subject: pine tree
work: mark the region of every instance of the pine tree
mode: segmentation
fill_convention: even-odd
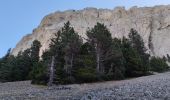
[[[30,73],[35,69],[33,68],[35,64],[39,63],[39,53],[41,45],[41,44],[38,40],[34,40],[30,48],[27,49],[23,52],[19,53],[17,57],[16,57],[18,64],[16,64],[20,67],[21,71],[20,70],[21,74],[22,72],[23,80],[28,79],[30,79],[30,77],[33,81],[32,77],[36,74],[36,73],[33,75]]]
[[[15,80],[15,76],[12,77],[11,73],[15,71],[16,70],[14,70],[11,68],[16,66],[12,66],[13,62],[15,61],[15,57],[10,55],[7,57],[8,56],[4,56],[1,60],[1,62],[0,67],[1,65],[0,70],[0,80],[1,82],[5,82]]]
[[[33,64],[31,60],[30,53],[30,49],[31,48],[27,49],[16,57],[16,62],[17,62],[16,66],[17,66],[17,64],[20,69],[20,73],[22,73],[23,79],[23,80],[30,79],[29,76],[30,71],[32,70]]]
[[[115,37],[112,41],[111,48],[107,50],[107,54],[105,54],[107,60],[105,61],[107,62],[105,66],[109,67],[108,68],[108,75],[111,75],[111,79],[122,79],[126,76],[124,76],[125,72],[125,68],[124,64],[125,60],[123,56],[122,48],[121,44],[121,40],[116,38]]]
[[[31,65],[32,65],[30,57],[30,49],[28,49],[23,52],[21,52],[15,57],[11,55],[10,55],[6,58],[6,62],[2,64],[2,66],[0,72],[0,76],[2,80],[7,81],[18,81],[30,79],[28,77],[28,75],[31,70]]]
[[[0,67],[1,65],[1,64],[5,63],[9,60],[8,59],[11,55],[10,56],[11,50],[11,48],[9,49],[8,50],[4,57],[0,58]]]
[[[58,79],[60,77],[62,77],[58,75],[57,70],[60,66],[61,68],[60,64],[61,66],[61,62],[60,61],[62,52],[61,49],[62,46],[61,41],[61,31],[58,31],[56,35],[55,33],[55,37],[51,39],[50,47],[49,51],[44,52],[43,57],[42,55],[43,59],[43,63],[44,62],[47,67],[48,65],[48,70],[47,68],[48,74],[48,78],[49,76],[48,82],[48,86],[51,86],[54,82],[55,81],[61,81],[59,80],[55,80]]]
[[[170,57],[168,53],[167,56],[167,61],[170,62]]]
[[[34,40],[31,46],[30,51],[30,55],[32,62],[32,63],[36,63],[39,62],[39,54],[41,46],[41,44],[38,40]]]
[[[50,84],[54,82],[56,83],[60,83],[69,82],[73,81],[73,73],[72,73],[74,69],[73,67],[75,62],[76,57],[79,51],[80,47],[82,43],[82,39],[79,36],[74,30],[73,27],[70,27],[70,22],[66,22],[68,23],[65,23],[63,28],[59,31],[58,32],[52,40],[52,41],[50,45],[50,49],[48,53],[45,54],[51,56],[51,59],[48,64],[50,65],[50,70],[49,76],[52,76],[49,79],[50,83],[49,81]],[[53,74],[54,72],[54,76]],[[62,72],[64,73],[61,73]],[[63,80],[64,79],[66,80]]]
[[[111,43],[112,43],[112,39],[111,34],[104,24],[98,23],[96,23],[98,24],[93,27],[95,28],[91,28],[93,29],[87,31],[88,41],[91,46],[92,44],[92,48],[93,47],[95,51],[94,50],[96,57],[96,71],[99,73],[104,73],[105,71],[104,65],[103,63],[107,57],[105,57],[105,54],[110,47]]]
[[[142,68],[143,72],[144,73],[146,74],[148,72],[149,68],[149,56],[150,56],[147,52],[146,54],[147,49],[145,48],[143,40],[136,30],[132,29],[131,28],[129,35],[129,37],[131,45],[135,50],[136,48],[136,50],[140,56],[140,57],[142,61],[142,66],[143,70]]]
[[[39,84],[46,85],[47,83],[48,78],[47,75],[47,68],[44,64],[43,62],[37,62],[39,63],[35,63],[31,72],[30,73],[32,82],[31,80],[32,85],[33,84]]]
[[[92,45],[91,45],[87,42],[85,43],[81,46],[80,51],[77,58],[75,60],[75,72],[74,74],[76,75],[74,75],[76,79],[76,82],[80,83],[87,82],[93,82],[98,81],[96,70],[96,66],[95,68],[96,64],[95,55],[93,51],[94,51]]]
[[[64,61],[65,61],[64,65],[64,69],[67,75],[68,75],[67,79],[68,77],[68,80],[72,81],[74,80],[72,76],[73,73],[71,72],[74,70],[73,65],[74,67],[74,62],[78,53],[79,53],[80,48],[82,44],[82,40],[78,34],[78,33],[75,32],[73,28],[74,27],[70,27],[70,22],[68,21],[69,22],[65,23],[64,27],[62,29],[61,33],[61,37],[62,49],[64,53]]]
[[[29,72],[29,76],[31,79],[32,80],[32,84],[47,84],[47,67],[46,67],[44,62],[40,61],[39,53],[40,53],[41,44],[38,40],[34,40],[29,51],[30,51],[30,55],[31,65],[32,67],[30,69],[31,71]]]
[[[160,72],[166,71],[170,68],[169,67],[165,60],[161,58],[157,57],[152,57],[150,60],[151,71]]]
[[[122,48],[123,56],[125,60],[124,65],[125,65],[125,69],[126,69],[125,73],[127,77],[132,77],[139,76],[143,75],[142,68],[143,70],[142,66],[143,68],[142,63],[142,61],[139,54],[138,54],[137,50],[132,47],[130,42],[129,39],[128,39],[124,37],[123,36],[122,43]]]

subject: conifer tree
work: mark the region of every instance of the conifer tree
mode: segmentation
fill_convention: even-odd
[[[62,49],[64,53],[64,61],[65,61],[64,65],[64,69],[66,73],[68,76],[68,80],[73,81],[72,72],[74,70],[73,65],[74,67],[74,62],[76,57],[79,52],[80,48],[82,44],[82,40],[78,34],[78,33],[75,32],[73,28],[73,27],[70,26],[70,22],[68,20],[67,24],[66,22],[63,28],[62,27],[61,35],[61,39]]]
[[[78,56],[75,61],[76,61],[75,64],[75,72],[74,74],[76,75],[74,75],[76,79],[76,82],[81,82],[79,83],[86,82],[93,82],[98,81],[96,70],[96,63],[94,51],[92,45],[91,45],[87,42],[85,43],[81,46],[80,51],[78,55]]]
[[[107,67],[109,68],[108,73],[108,75],[112,75],[112,78],[110,79],[122,79],[126,76],[124,76],[125,72],[125,68],[124,64],[125,60],[123,56],[122,50],[121,41],[120,39],[114,38],[112,41],[111,48],[106,51],[108,52],[104,55],[108,58],[105,59],[108,59],[104,62],[107,62],[106,67]]]
[[[126,77],[129,77],[138,76],[142,75],[143,71],[142,73],[142,61],[139,54],[138,54],[137,50],[132,47],[130,42],[129,39],[128,39],[124,37],[123,36],[122,43],[122,48],[123,56],[125,60],[124,62],[125,68],[126,69],[125,72]]]
[[[34,40],[31,46],[30,51],[30,57],[32,61],[32,63],[36,63],[39,62],[39,54],[41,46],[41,44],[38,40]]]
[[[48,77],[46,83],[48,86],[52,86],[54,79],[55,68],[54,67],[54,62],[58,63],[58,58],[57,60],[59,51],[59,45],[60,31],[58,31],[56,35],[55,33],[55,37],[51,39],[51,42],[49,46],[50,47],[49,50],[48,50],[44,52],[43,53],[42,58],[42,62],[44,65],[45,67],[46,65],[46,73],[47,71],[46,76]]]
[[[9,49],[8,50],[4,57],[0,58],[0,67],[1,69],[2,64],[6,63],[8,59],[8,57],[9,57],[11,52],[11,48]]]
[[[75,61],[75,59],[79,51],[80,47],[82,43],[82,39],[79,36],[74,30],[73,27],[70,26],[70,22],[66,22],[68,23],[65,23],[63,28],[59,31],[58,32],[52,40],[51,44],[50,45],[50,49],[49,54],[45,53],[48,55],[51,55],[51,59],[49,63],[50,63],[50,72],[49,76],[51,76],[49,79],[49,81],[55,81],[60,83],[62,80],[63,78],[64,80],[69,82],[73,81],[72,72],[74,68],[73,68]],[[55,75],[51,75],[53,74],[51,73],[55,73]],[[54,66],[55,66],[55,68],[51,67]],[[48,82],[51,83],[53,82]],[[55,80],[54,78],[55,76]],[[56,72],[53,72],[54,71]],[[53,79],[52,77],[53,76]]]
[[[62,56],[62,52],[61,48],[62,50],[61,37],[61,31],[58,31],[55,35],[55,37],[51,39],[51,42],[49,46],[50,47],[49,51],[44,52],[42,56],[43,60],[43,61],[48,68],[47,70],[48,74],[48,85],[51,86],[53,84],[55,83],[53,82],[58,83],[60,80],[60,78],[58,78],[63,76],[59,76],[57,71],[59,71],[56,69],[61,69],[60,66],[61,68],[61,63],[63,63],[59,61],[62,59],[61,54]]]
[[[150,67],[151,71],[160,72],[167,71],[169,68],[168,64],[166,62],[163,58],[157,57],[151,57],[150,62],[151,69]]]
[[[93,47],[95,51],[94,50],[96,57],[96,71],[99,73],[104,73],[104,65],[103,63],[107,57],[105,57],[105,54],[110,47],[112,42],[112,39],[111,34],[104,24],[98,23],[97,22],[97,26],[96,24],[91,30],[88,30],[86,34],[87,34],[90,45],[92,45],[92,47]]]
[[[140,56],[140,57],[142,61],[142,67],[143,73],[147,73],[147,72],[149,69],[149,56],[150,56],[147,52],[146,54],[147,49],[145,48],[143,40],[136,30],[132,29],[131,28],[129,35],[130,42],[132,47],[135,49],[136,49],[136,50]]]

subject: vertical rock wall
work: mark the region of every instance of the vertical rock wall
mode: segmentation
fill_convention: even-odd
[[[48,15],[44,17],[44,18],[38,27],[38,28],[34,29],[32,34],[30,34],[26,36],[17,44],[16,48],[13,49],[12,54],[16,56],[19,51],[22,51],[30,47],[32,43],[35,39],[39,40],[42,44],[42,49],[41,47],[40,55],[48,48],[50,41],[50,40],[59,29],[63,26],[65,22],[70,21],[75,30],[76,31],[83,37],[87,38],[86,37],[85,33],[88,28],[92,28],[97,22],[104,23],[112,33],[112,37],[116,37],[121,38],[128,35],[130,29],[133,28],[137,30],[144,40],[144,41],[149,53],[156,56],[160,56],[160,57],[167,54],[170,54],[170,5],[165,6],[145,7],[140,8],[134,7],[133,7],[128,10],[127,10],[123,7],[118,7],[112,10],[108,9],[84,8],[86,9],[76,11],[74,10],[70,10],[62,12],[56,12]]]

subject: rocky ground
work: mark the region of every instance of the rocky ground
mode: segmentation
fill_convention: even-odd
[[[65,85],[49,87],[32,85],[31,86],[30,81],[17,82],[5,83],[0,83],[0,100],[170,100],[170,72],[165,73],[137,78],[127,80],[119,81],[113,81],[97,83],[83,84],[77,85],[79,84],[69,85]]]

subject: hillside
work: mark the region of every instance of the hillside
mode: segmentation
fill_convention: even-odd
[[[62,12],[58,11],[54,13],[48,15],[44,17],[39,26],[35,29],[34,29],[32,33],[27,35],[17,44],[16,48],[13,49],[12,54],[16,56],[19,51],[22,51],[30,47],[32,43],[35,39],[39,40],[41,42],[42,46],[40,53],[40,56],[48,47],[50,42],[50,38],[52,38],[57,31],[62,27],[65,22],[70,21],[72,26],[74,27],[74,28],[81,36],[86,38],[85,33],[87,29],[92,27],[98,22],[104,23],[109,29],[112,33],[112,37],[116,37],[121,38],[129,33],[129,30],[132,28],[136,29],[142,37],[144,39],[145,45],[148,49],[148,51],[151,55],[160,56],[160,57],[167,54],[170,54],[170,48],[169,44],[170,40],[170,33],[169,35],[170,27],[170,5],[165,6],[145,7],[140,8],[136,7],[133,7],[127,10],[123,7],[118,7],[112,10],[108,9],[84,8],[86,9],[74,11],[76,10],[70,10]]]
[[[76,84],[72,85],[68,85],[54,86],[49,88],[44,86],[35,86],[30,84],[30,81],[2,83],[0,83],[0,99],[3,100],[54,100],[83,100],[110,100],[110,97],[112,100],[116,99],[117,100],[144,100],[142,99],[149,100],[169,100],[170,98],[170,72],[165,72],[167,73],[164,73],[148,76],[131,79],[127,80],[119,81],[111,81],[98,83],[80,84],[81,85]]]

